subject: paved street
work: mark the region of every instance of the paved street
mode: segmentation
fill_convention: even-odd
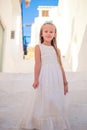
[[[0,73],[0,130],[18,130],[19,125],[21,121],[28,110],[30,112],[31,107],[34,100],[34,98],[35,92],[31,86],[32,86],[33,79],[33,75],[32,73],[26,74],[20,74],[22,73],[16,74],[10,74]],[[67,76],[69,80],[69,92],[67,96],[66,97],[66,105],[68,108],[68,115],[71,127],[72,127],[72,130],[87,130],[87,73],[67,73]]]

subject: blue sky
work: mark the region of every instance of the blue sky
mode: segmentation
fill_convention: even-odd
[[[30,4],[31,5],[27,7],[26,8],[25,3],[24,1],[26,0],[21,1],[23,2],[23,24],[32,24],[34,22],[34,18],[38,16],[38,9],[37,11],[38,6],[57,6],[58,4],[58,0],[31,0]],[[30,33],[30,27],[24,27],[24,35],[30,35],[31,31]]]

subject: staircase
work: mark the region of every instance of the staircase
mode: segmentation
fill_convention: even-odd
[[[34,99],[35,92],[33,88],[32,89],[33,78],[33,74],[31,73],[0,73],[0,130],[19,130],[18,128],[21,121],[26,113],[26,111],[31,111],[30,109],[33,103]],[[67,116],[69,117],[70,123],[72,130],[87,130],[87,72],[68,72],[66,73],[69,83],[69,92],[65,98],[66,101],[67,113],[68,111]]]

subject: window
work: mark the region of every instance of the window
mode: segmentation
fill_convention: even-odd
[[[11,39],[14,39],[15,37],[15,31],[11,31]]]
[[[43,10],[42,13],[43,18],[44,17],[48,17],[49,15],[49,11],[47,10]]]

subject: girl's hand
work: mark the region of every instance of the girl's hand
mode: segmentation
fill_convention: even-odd
[[[68,85],[65,85],[64,88],[64,94],[65,96],[68,92]]]
[[[32,85],[35,90],[38,86],[39,84],[39,82],[38,81],[34,81],[33,85]]]

